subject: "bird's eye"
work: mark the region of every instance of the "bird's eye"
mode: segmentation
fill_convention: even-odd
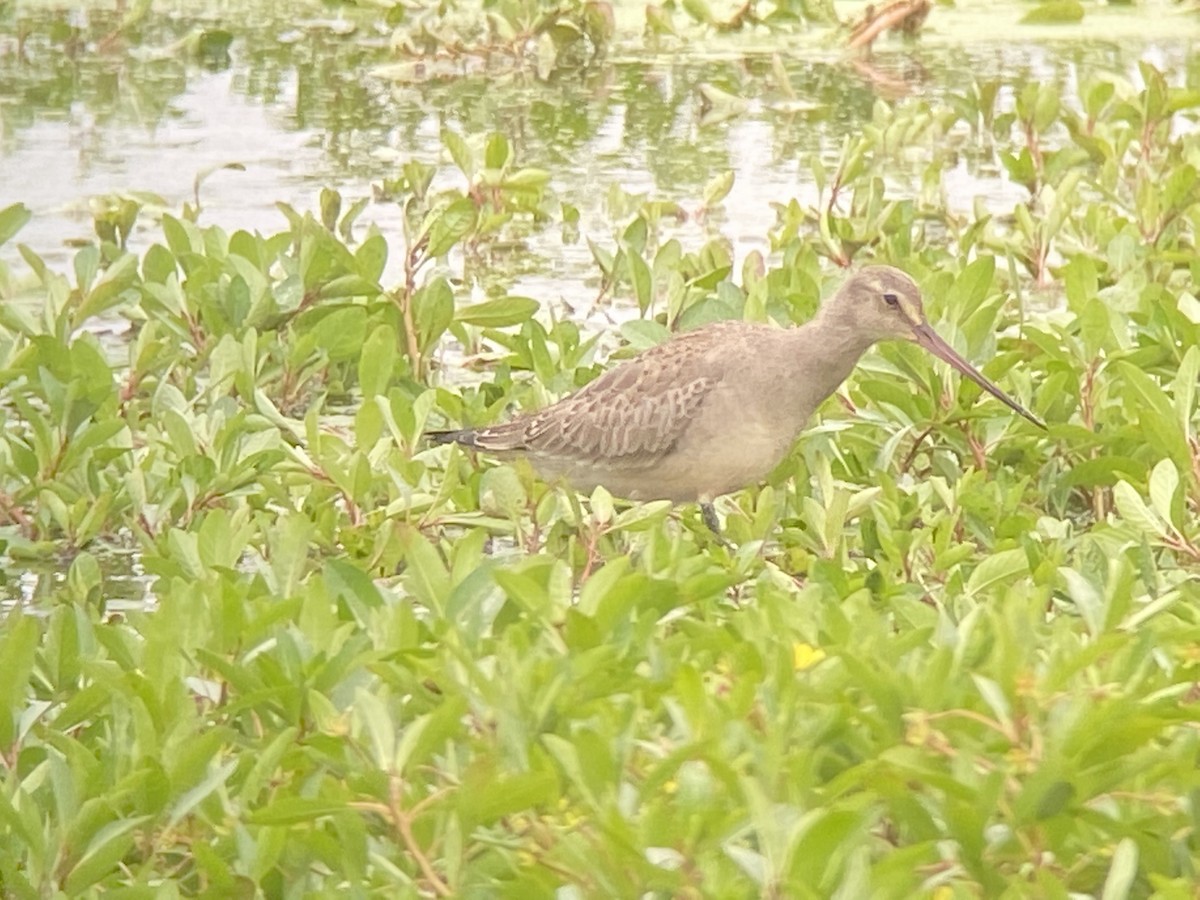
[[[888,306],[892,308],[899,308],[899,298],[897,294],[889,292],[884,294],[883,295],[883,299]]]

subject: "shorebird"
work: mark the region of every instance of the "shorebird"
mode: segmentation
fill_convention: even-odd
[[[429,433],[435,443],[457,443],[502,457],[526,456],[543,480],[564,482],[585,494],[601,484],[613,495],[629,499],[697,502],[711,531],[721,534],[712,501],[719,496],[761,481],[782,461],[816,408],[849,376],[864,353],[879,340],[912,340],[956,369],[1041,429],[1047,427],[953,350],[927,323],[918,286],[906,273],[889,266],[869,266],[851,275],[808,323],[791,329],[740,321],[723,321],[681,334],[614,367],[578,391],[545,408],[497,425]]]

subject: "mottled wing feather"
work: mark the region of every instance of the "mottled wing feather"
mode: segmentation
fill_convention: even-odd
[[[573,397],[561,407],[554,407],[533,417],[526,432],[526,447],[535,452],[558,456],[610,459],[660,455],[670,449],[678,439],[712,386],[712,378],[698,378],[685,384],[663,387],[651,394],[609,394],[597,393]]]
[[[707,359],[709,349],[720,340],[727,326],[717,325],[683,335],[649,350],[607,372],[577,392],[540,411],[476,432],[476,446],[495,451],[522,451],[563,458],[634,461],[640,458],[650,462],[669,451],[686,429],[719,379]]]

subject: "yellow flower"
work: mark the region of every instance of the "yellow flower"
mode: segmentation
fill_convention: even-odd
[[[826,655],[824,651],[818,647],[814,647],[806,643],[798,642],[793,645],[793,657],[795,670],[800,671],[810,668],[824,659]]]

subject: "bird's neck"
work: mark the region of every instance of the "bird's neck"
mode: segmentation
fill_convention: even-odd
[[[875,341],[866,337],[861,332],[830,316],[818,315],[814,320],[790,332],[795,342],[797,358],[805,360],[805,382],[811,385],[817,404],[834,391],[847,379],[863,355]]]
[[[741,416],[750,433],[769,431],[766,441],[778,444],[775,449],[780,459],[807,424],[815,411],[849,375],[862,355],[872,344],[853,331],[817,319],[797,328],[784,329],[762,326],[756,330],[752,344],[755,359],[749,362],[740,350],[731,366],[737,374],[736,391],[740,407],[729,411],[734,418]]]

